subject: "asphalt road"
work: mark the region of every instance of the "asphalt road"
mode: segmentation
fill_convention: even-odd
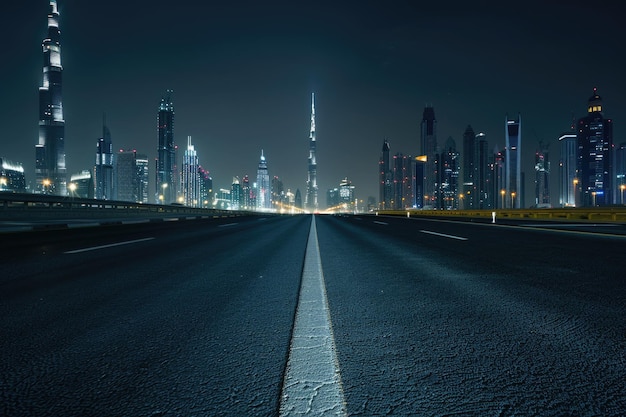
[[[370,216],[315,216],[323,279],[345,412],[349,415],[485,416],[621,416],[626,409],[626,267],[624,237],[538,228]],[[311,223],[311,216],[267,216],[154,223],[0,234],[0,414],[10,416],[107,416],[116,415],[151,416],[278,416]]]

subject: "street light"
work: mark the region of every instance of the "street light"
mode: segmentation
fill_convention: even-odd
[[[462,193],[459,194],[460,209],[463,210],[464,208],[463,200],[464,198],[464,194]]]
[[[596,193],[597,195],[596,191],[594,191],[590,194],[592,194],[592,206],[595,207],[596,205]]]
[[[578,205],[577,199],[578,191],[577,184],[578,186],[579,180],[576,178],[574,178],[573,181],[574,191],[573,189],[574,195],[574,206],[577,207]]]
[[[516,194],[515,192],[511,192],[512,202],[512,208],[515,208],[515,198]]]
[[[505,209],[505,199],[506,191],[503,189],[500,191],[502,200],[502,204],[501,208]]]
[[[620,184],[621,196],[621,203],[623,206],[624,202],[624,190],[626,189],[626,185],[622,184],[621,186]]]
[[[70,182],[68,186],[68,187],[70,191],[70,195],[71,197],[75,197],[75,192],[77,188],[77,184],[73,182]]]

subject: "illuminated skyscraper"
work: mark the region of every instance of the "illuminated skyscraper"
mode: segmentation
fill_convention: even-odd
[[[267,210],[272,207],[271,202],[271,189],[270,178],[268,172],[267,163],[264,155],[262,150],[257,172],[257,190],[256,205],[257,209],[262,210]]]
[[[240,210],[241,206],[241,185],[238,177],[234,177],[233,180],[231,187],[231,209],[234,210]]]
[[[38,193],[66,196],[67,192],[67,186],[65,152],[65,135],[62,100],[62,74],[59,18],[59,14],[56,0],[50,0],[50,7],[48,15],[48,34],[42,43],[44,63],[43,68],[43,82],[39,90],[39,140],[36,146],[36,189]]]
[[[579,181],[577,177],[576,169],[577,163],[577,136],[574,130],[561,135],[558,140],[560,145],[559,180],[560,190],[559,205],[562,207],[574,207],[577,205],[576,192],[577,186]]]
[[[392,175],[390,164],[390,143],[385,139],[382,148],[382,155],[379,161],[379,193],[380,209],[383,210],[387,209],[388,210],[392,208],[392,204],[391,203],[393,198]]]
[[[550,196],[550,165],[548,148],[544,146],[542,142],[539,142],[540,149],[536,151],[535,158],[535,169],[536,173],[535,184],[535,206],[539,208],[547,208],[551,207]]]
[[[597,93],[595,87],[593,93],[588,102],[588,115],[578,120],[577,144],[578,144],[577,162],[578,192],[582,206],[602,206],[614,204],[614,180],[613,153],[612,120],[604,118],[601,98]]]
[[[114,198],[113,169],[113,149],[110,131],[103,120],[103,136],[97,140],[97,151],[95,161],[94,173],[95,191],[95,199],[110,200]]]
[[[521,158],[521,115],[515,120],[510,120],[507,115],[505,122],[505,151],[505,200],[505,208],[519,208],[523,205],[521,202],[523,198],[522,191]]]
[[[200,192],[200,178],[198,157],[197,152],[191,142],[191,136],[188,136],[187,148],[184,153],[183,157],[182,172],[182,196],[184,204],[189,207],[200,207],[202,200]]]
[[[456,142],[450,136],[445,143],[439,159],[440,163],[439,197],[438,208],[445,210],[459,209],[459,161],[460,157],[456,149]]]
[[[156,168],[156,202],[162,204],[168,204],[175,202],[176,192],[175,159],[176,151],[174,143],[174,109],[171,97],[172,90],[168,90],[166,96],[162,98],[159,107],[157,118],[157,128],[158,142]]]
[[[137,154],[136,150],[129,150],[125,151],[121,150],[116,154],[115,161],[116,182],[114,199],[122,201],[129,201],[141,203],[148,203],[148,192],[147,188],[148,176],[148,160],[146,155]]]
[[[22,193],[26,192],[26,186],[24,173],[24,169],[21,163],[14,163],[5,159],[5,158],[0,157],[0,192],[17,192]]]
[[[477,178],[478,170],[477,149],[476,136],[472,127],[468,124],[463,136],[463,144],[461,161],[462,165],[461,174],[462,180],[462,187],[460,191],[463,193],[463,203],[461,208],[466,209],[473,209],[478,207],[478,202],[479,198]]]
[[[433,106],[427,106],[424,110],[421,125],[421,155],[425,156],[424,161],[423,182],[423,200],[424,208],[432,208],[436,207],[436,201],[437,195],[436,190],[438,174],[437,171],[437,123]]]
[[[316,157],[316,144],[315,121],[315,106],[314,93],[312,93],[311,114],[311,123],[309,139],[310,151],[309,149],[308,168],[307,189],[305,197],[305,208],[311,211],[317,211],[319,207],[318,202],[317,168]]]

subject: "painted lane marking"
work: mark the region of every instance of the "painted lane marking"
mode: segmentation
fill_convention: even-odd
[[[227,224],[219,225],[216,227],[228,227],[237,225],[239,223],[229,223]]]
[[[280,401],[280,416],[319,416],[326,415],[343,416],[347,415],[336,351],[318,244],[315,221],[313,215],[306,251],[301,286],[287,364]]]
[[[388,225],[388,223],[379,221],[373,221],[373,223],[383,225]]]
[[[116,243],[98,246],[68,251],[64,252],[64,254],[73,254],[96,250],[113,247],[131,244],[147,241],[155,239],[154,237],[149,237],[151,238],[146,238],[129,241],[120,242]]]
[[[447,238],[465,241],[469,240],[468,239],[468,238],[457,236],[439,233],[425,230],[420,230],[421,233],[429,234]]]

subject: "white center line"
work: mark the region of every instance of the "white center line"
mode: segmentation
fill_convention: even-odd
[[[439,233],[425,230],[420,230],[421,233],[429,234],[447,238],[465,241],[469,239],[468,238],[457,236]]]
[[[149,237],[151,238],[146,238],[129,241],[120,242],[116,243],[92,247],[68,251],[64,252],[64,254],[73,254],[96,250],[113,247],[118,246],[125,245],[147,241],[155,239],[154,237]]]
[[[218,225],[218,227],[228,227],[237,225],[239,223],[230,223],[226,224]]]
[[[373,223],[383,225],[388,225],[388,223],[379,221],[373,221]]]
[[[280,416],[347,416],[338,363],[320,256],[315,223],[315,217],[313,215],[306,251],[300,291],[291,343],[280,403]]]

